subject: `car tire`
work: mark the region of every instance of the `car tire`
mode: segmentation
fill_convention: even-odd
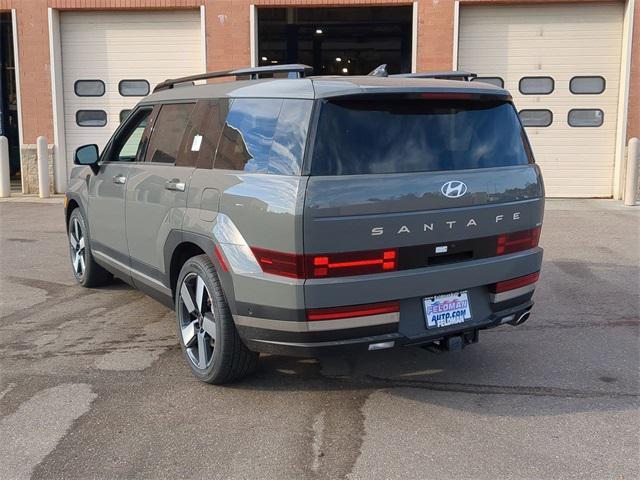
[[[88,288],[100,286],[108,283],[113,278],[112,274],[96,263],[91,251],[89,232],[86,226],[85,220],[79,208],[75,208],[71,213],[69,219],[67,232],[68,236],[72,270],[76,281],[81,285]]]
[[[175,306],[179,339],[183,353],[194,375],[203,382],[213,384],[222,384],[236,381],[249,375],[256,369],[260,353],[249,350],[242,341],[236,328],[215,269],[208,256],[203,254],[193,257],[186,261],[180,272],[176,286]]]

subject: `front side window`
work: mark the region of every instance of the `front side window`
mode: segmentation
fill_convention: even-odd
[[[327,101],[322,105],[315,134],[311,175],[341,175],[401,173],[497,167],[530,163],[528,146],[515,109],[511,103],[499,100],[484,101],[470,100],[426,100],[403,99],[396,100],[358,99]]]
[[[152,109],[146,108],[138,110],[119,134],[115,141],[115,146],[114,153],[111,157],[112,161],[132,162],[138,158],[142,158],[147,141],[148,131],[146,135],[144,130],[147,130]]]
[[[194,103],[186,104],[167,104],[162,106],[155,122],[154,127],[146,157],[146,162],[175,164],[189,117],[194,108]]]

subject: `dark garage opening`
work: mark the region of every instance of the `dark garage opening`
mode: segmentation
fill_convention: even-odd
[[[286,63],[301,63],[313,66],[315,74],[330,75],[351,75],[366,74],[381,64],[387,64],[389,73],[407,73],[411,71],[412,44],[412,6],[400,6],[396,7],[278,8],[258,8],[258,65],[272,65]]]
[[[20,190],[20,164],[17,97],[17,93],[13,47],[13,38],[11,13],[3,11],[0,15],[0,135],[7,137],[9,144],[11,190]]]

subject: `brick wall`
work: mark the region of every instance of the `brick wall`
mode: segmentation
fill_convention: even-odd
[[[53,138],[53,127],[48,38],[48,7],[60,9],[124,9],[195,8],[203,4],[206,6],[207,66],[211,71],[250,64],[250,5],[265,6],[309,6],[326,7],[335,6],[412,4],[406,0],[0,0],[0,10],[17,9],[23,136],[25,144],[34,144],[37,136],[45,135],[50,142]],[[418,26],[417,69],[422,70],[438,70],[451,68],[453,60],[454,0],[418,0]],[[629,111],[628,136],[640,136],[640,1],[636,1],[634,25],[632,72]],[[525,3],[506,0],[462,0],[462,3]],[[526,3],[559,3],[557,0],[526,0]],[[583,2],[596,0],[569,0]]]

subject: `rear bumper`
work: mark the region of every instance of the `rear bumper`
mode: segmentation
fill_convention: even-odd
[[[402,310],[412,310],[401,301],[401,310],[402,322],[389,319],[364,317],[357,319],[338,320],[334,322],[347,322],[340,329],[329,329],[330,325],[315,325],[329,322],[283,322],[275,320],[241,317],[235,316],[236,325],[241,336],[249,348],[255,351],[272,354],[303,357],[314,357],[351,352],[363,352],[377,349],[430,344],[451,337],[495,327],[505,323],[514,321],[532,308],[533,304],[531,298],[533,290],[517,298],[517,304],[500,309],[479,320],[474,320],[467,323],[431,330],[426,329],[423,315],[411,318]],[[359,320],[363,323],[365,318],[370,318],[374,323],[366,326],[353,326],[350,320]],[[415,330],[414,327],[416,322],[424,326]]]
[[[321,280],[308,280],[302,285],[275,285],[286,292],[297,292],[307,309],[319,309],[343,306],[373,304],[381,302],[399,302],[400,312],[336,320],[307,321],[305,308],[301,306],[294,309],[273,306],[273,302],[287,300],[286,296],[270,290],[269,302],[237,302],[232,312],[241,338],[253,351],[296,356],[318,356],[329,353],[370,349],[371,344],[393,342],[393,346],[426,344],[466,332],[475,332],[514,320],[531,308],[535,284],[499,293],[491,293],[488,286],[501,281],[531,274],[541,269],[542,249],[538,247],[530,250],[491,258],[377,275],[368,275]],[[467,291],[472,318],[464,323],[435,329],[427,329],[426,324],[423,299],[428,296],[458,291]],[[251,290],[254,294],[264,290],[256,288]]]

